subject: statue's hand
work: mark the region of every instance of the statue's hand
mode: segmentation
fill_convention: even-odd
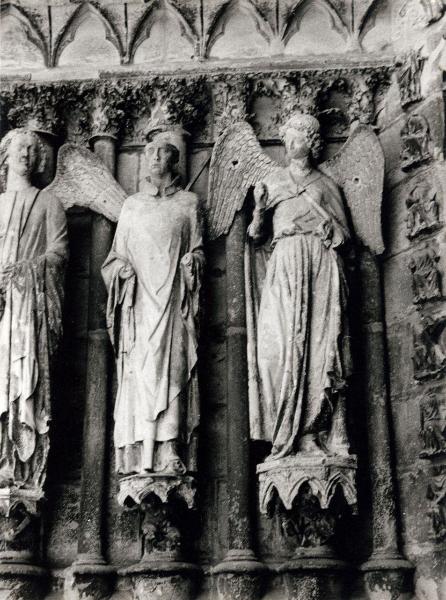
[[[321,222],[316,229],[315,232],[322,240],[326,247],[331,247],[331,242],[333,235],[333,224],[330,220],[326,220]]]
[[[188,252],[181,258],[181,262],[185,267],[192,268],[193,264],[193,256],[191,252]]]
[[[258,182],[254,188],[254,195],[256,210],[265,210],[268,197],[268,191],[266,185],[262,182]]]
[[[122,279],[128,279],[133,276],[135,272],[132,265],[130,263],[126,263],[120,270],[119,273],[119,277]]]

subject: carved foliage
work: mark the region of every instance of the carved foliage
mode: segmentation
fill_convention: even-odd
[[[411,239],[424,232],[428,232],[434,230],[440,226],[440,217],[439,204],[437,200],[437,193],[430,183],[424,180],[420,179],[412,189],[406,201],[407,213],[406,219],[407,237]]]
[[[402,163],[401,168],[406,171],[411,169],[432,159],[430,130],[428,120],[422,115],[412,114],[408,119],[405,125],[401,131],[402,146],[400,158]]]
[[[421,84],[420,80],[425,58],[421,57],[420,51],[414,51],[412,50],[400,58],[397,64],[398,67],[396,72],[400,93],[401,103],[403,107],[411,103],[416,102],[422,99],[421,90]]]
[[[421,405],[421,427],[420,436],[422,441],[423,449],[420,454],[420,458],[429,458],[435,456],[446,454],[446,400],[440,393],[436,393],[435,390],[429,390],[423,399]]]
[[[425,249],[419,252],[412,257],[408,265],[412,275],[413,302],[417,304],[431,300],[442,298],[441,285],[441,276],[437,264],[439,260],[438,254],[434,246],[427,246]]]
[[[221,78],[219,77],[215,79],[212,86],[214,126],[215,138],[229,125],[238,121],[243,121],[248,119],[248,107],[250,91],[250,83],[247,77],[243,75]]]

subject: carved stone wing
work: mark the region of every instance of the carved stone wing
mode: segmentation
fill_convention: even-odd
[[[215,239],[229,231],[235,215],[242,208],[248,189],[278,168],[278,164],[267,156],[263,151],[251,126],[246,122],[238,122],[225,129],[219,137],[214,147],[209,169],[208,196],[208,215],[209,239]]]
[[[369,126],[358,126],[341,149],[330,159],[319,166],[320,170],[331,177],[343,190],[351,215],[355,232],[359,240],[375,254],[380,254],[385,250],[382,235],[381,211],[384,175],[384,156],[382,148],[376,135]]]
[[[56,175],[53,182],[45,189],[58,198],[65,210],[75,205],[86,207],[105,216],[110,220],[116,222],[119,217],[121,209],[127,194],[116,181],[102,161],[89,150],[71,143],[66,143],[59,149]]]

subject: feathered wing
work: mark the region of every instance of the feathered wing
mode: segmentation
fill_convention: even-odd
[[[249,189],[279,167],[277,163],[268,157],[263,151],[251,126],[246,122],[237,122],[224,130],[215,143],[209,168],[208,197],[208,235],[211,240],[228,233],[236,214],[242,207]]]
[[[358,239],[374,254],[381,254],[384,250],[382,234],[381,212],[384,175],[384,154],[378,138],[371,128],[367,126],[358,126],[338,153],[324,163],[319,165],[319,169],[332,178],[342,189],[350,211],[355,232]]]
[[[58,198],[65,210],[75,205],[85,207],[103,215],[113,222],[118,221],[122,206],[127,195],[101,160],[87,149],[68,142],[59,149],[56,174],[53,182],[45,189],[50,193]]]

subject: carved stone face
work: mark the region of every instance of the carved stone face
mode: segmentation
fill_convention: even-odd
[[[176,162],[176,157],[175,152],[172,146],[164,141],[160,143],[151,143],[146,146],[145,152],[149,169],[149,173],[154,175],[157,177],[163,177],[169,173],[171,173]]]
[[[12,138],[8,150],[7,161],[8,169],[22,176],[31,176],[34,170],[38,156],[38,152],[36,140],[30,135],[26,133],[19,133]]]
[[[293,129],[288,129],[285,134],[285,145],[287,154],[290,159],[300,159],[304,158],[310,154],[311,150],[309,146],[307,137],[304,131],[300,131]]]

